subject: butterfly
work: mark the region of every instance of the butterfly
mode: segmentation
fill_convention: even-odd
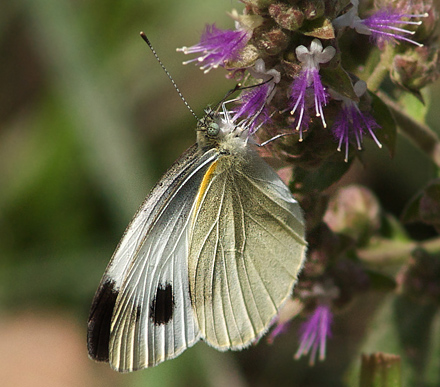
[[[93,301],[88,322],[88,352],[92,359],[109,362],[114,370],[125,372],[151,367],[177,356],[200,340],[221,351],[242,349],[257,341],[272,325],[281,306],[289,298],[305,259],[306,248],[304,218],[300,206],[276,172],[258,155],[255,144],[249,136],[249,125],[244,121],[236,124],[223,103],[220,112],[208,109],[197,125],[197,142],[178,159],[158,182],[137,212],[126,230],[107,267]]]

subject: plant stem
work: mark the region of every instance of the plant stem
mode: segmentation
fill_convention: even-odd
[[[406,262],[412,251],[417,248],[420,248],[431,254],[436,254],[440,253],[440,236],[423,242],[405,241],[396,241],[385,239],[378,240],[376,244],[367,249],[362,249],[358,251],[358,257],[367,264],[378,268],[386,266],[399,265]]]
[[[383,52],[381,54],[379,63],[376,66],[374,70],[368,78],[367,82],[368,88],[371,92],[376,93],[384,79],[388,75],[389,71],[392,61],[394,57],[394,49],[391,45],[387,45]]]

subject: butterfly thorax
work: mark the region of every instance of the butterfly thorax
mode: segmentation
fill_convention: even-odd
[[[220,114],[207,109],[206,114],[203,118],[199,120],[197,127],[197,142],[199,150],[204,153],[211,150],[217,150],[226,165],[229,164],[226,160],[234,158],[234,165],[241,159],[245,159],[255,152],[248,140],[248,131],[246,127],[234,123],[230,116],[229,112],[225,112]]]

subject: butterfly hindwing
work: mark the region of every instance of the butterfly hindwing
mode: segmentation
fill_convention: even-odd
[[[281,305],[290,294],[304,260],[305,246],[303,217],[299,206],[288,189],[273,170],[256,154],[250,152],[241,160],[231,163],[230,156],[221,157],[210,167],[211,174],[199,192],[198,203],[193,216],[193,228],[188,262],[191,295],[202,337],[207,342],[219,350],[240,349],[256,340],[267,330]]]

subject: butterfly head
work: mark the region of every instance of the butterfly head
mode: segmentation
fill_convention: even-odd
[[[238,145],[245,146],[248,140],[249,130],[244,122],[235,123],[231,116],[231,112],[228,111],[222,103],[222,111],[216,111],[209,108],[205,109],[205,116],[198,121],[197,128],[198,135],[197,140],[199,148],[206,149],[228,147],[233,146],[234,148]]]

